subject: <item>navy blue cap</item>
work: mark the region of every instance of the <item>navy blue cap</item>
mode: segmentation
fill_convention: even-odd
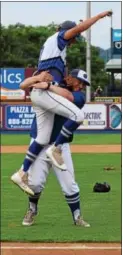
[[[77,24],[73,21],[68,21],[70,20],[64,22],[60,25],[59,26],[59,30],[68,30],[75,27]],[[76,39],[80,38],[80,34],[78,34],[78,36],[77,34],[75,38],[78,38]]]
[[[83,82],[88,86],[90,86],[90,82],[89,82],[87,74],[84,70],[78,69],[73,69],[70,73],[71,76],[78,79]]]
[[[76,26],[77,24],[73,21],[68,21],[70,20],[64,22],[58,27],[62,30],[68,30]]]

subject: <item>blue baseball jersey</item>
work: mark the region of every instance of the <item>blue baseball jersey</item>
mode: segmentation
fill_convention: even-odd
[[[38,66],[38,71],[41,72],[39,71],[49,70],[50,74],[54,77],[54,81],[61,83],[65,75],[66,59],[66,50],[70,40],[66,40],[64,39],[64,35],[66,31],[62,31],[56,33],[47,39],[40,51],[39,61]]]
[[[61,129],[64,124],[68,119],[59,115],[55,115],[53,128],[50,140],[50,144],[54,142],[59,134],[59,133]],[[85,102],[85,94],[83,92],[79,91],[75,92],[72,92],[72,93],[74,97],[74,101],[73,103],[81,109],[84,106]],[[30,136],[35,139],[37,135],[37,131],[36,116],[35,116],[33,120],[32,126],[31,127]],[[73,138],[73,134],[69,139],[68,142],[71,142]]]

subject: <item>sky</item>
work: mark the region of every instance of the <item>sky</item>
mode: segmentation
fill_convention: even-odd
[[[47,25],[53,22],[59,24],[66,20],[71,20],[79,23],[80,19],[86,20],[87,2],[81,1],[67,2],[59,2],[61,1],[53,2],[33,2],[35,1],[29,2],[7,2],[3,1],[1,4],[1,21],[2,25],[7,26],[11,24],[22,23],[22,24],[36,26]],[[110,36],[111,18],[107,17],[102,19],[95,24],[91,27],[91,45],[98,46],[104,49],[110,48]],[[108,10],[113,10],[113,16],[112,20],[113,28],[121,29],[121,1],[108,1],[104,2],[100,1],[91,2],[91,16],[94,16],[101,12]],[[82,34],[86,37],[86,31]]]

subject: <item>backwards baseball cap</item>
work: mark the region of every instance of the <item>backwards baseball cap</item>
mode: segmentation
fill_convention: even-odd
[[[71,76],[78,79],[83,82],[88,86],[90,86],[90,82],[89,82],[87,74],[84,70],[78,69],[73,69],[70,73]]]
[[[70,20],[63,22],[59,27],[59,29],[64,30],[68,30],[76,26],[77,24],[73,21],[68,21]]]
[[[64,22],[60,25],[59,26],[59,30],[68,30],[75,27],[77,24],[73,21],[68,21],[70,20]],[[75,39],[76,38],[80,38],[80,34],[76,35]]]

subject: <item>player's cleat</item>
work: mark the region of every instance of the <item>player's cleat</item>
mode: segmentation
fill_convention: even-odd
[[[23,226],[31,226],[34,222],[34,217],[38,214],[36,213],[35,213],[30,209],[29,208],[25,215],[23,220],[22,223]]]
[[[86,227],[90,227],[90,224],[83,220],[84,219],[80,216],[79,215],[76,221],[75,220],[75,225],[80,226]]]
[[[34,194],[33,190],[30,189],[26,183],[24,183],[19,173],[20,172],[18,172],[14,173],[11,177],[11,179],[14,183],[15,184],[17,185],[26,193],[33,196]]]
[[[61,149],[53,145],[52,145],[46,150],[46,154],[48,158],[49,157],[51,161],[56,167],[61,168],[59,169],[63,171],[67,170],[67,168],[62,157],[62,153]]]

